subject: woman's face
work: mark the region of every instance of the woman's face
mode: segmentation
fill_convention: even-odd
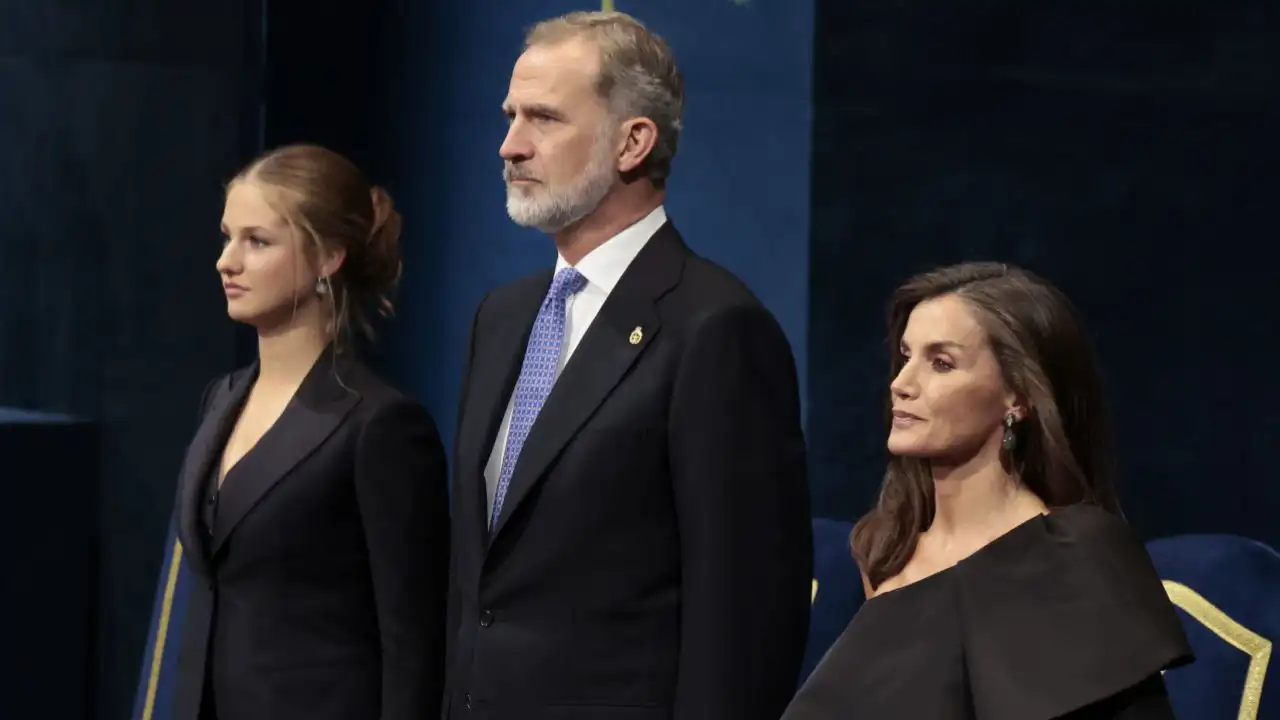
[[[891,384],[894,417],[886,446],[893,455],[915,457],[948,464],[960,464],[988,451],[997,458],[1005,415],[1012,411],[1021,419],[1015,396],[1006,386],[990,340],[968,303],[954,295],[945,295],[919,303],[910,314],[899,349],[906,363]]]
[[[251,181],[236,181],[227,192],[221,228],[224,238],[224,246],[216,265],[226,293],[228,313],[232,319],[261,328],[287,323],[315,299],[316,272],[304,251],[301,235],[267,204],[261,187]]]

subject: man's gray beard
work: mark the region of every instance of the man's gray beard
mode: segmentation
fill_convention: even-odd
[[[593,158],[585,173],[572,185],[562,189],[553,188],[547,185],[533,186],[534,190],[542,189],[541,197],[527,194],[518,187],[507,184],[507,211],[513,221],[524,227],[533,227],[547,234],[554,234],[576,223],[594,211],[608,194],[615,180],[615,173],[610,143],[600,142],[593,150]]]

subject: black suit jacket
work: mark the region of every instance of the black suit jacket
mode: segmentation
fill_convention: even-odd
[[[443,449],[432,420],[420,406],[397,393],[357,361],[333,358],[329,349],[319,359],[277,422],[227,475],[219,495],[212,529],[203,521],[201,506],[227,440],[257,374],[256,365],[213,382],[205,396],[202,424],[188,450],[180,480],[177,512],[182,546],[194,578],[180,656],[175,702],[177,720],[209,716],[209,687],[221,720],[420,720],[438,715],[442,687],[449,530],[446,470]]]
[[[568,362],[524,443],[498,522],[489,530],[483,471],[519,373],[528,334],[552,276],[549,271],[495,290],[482,301],[474,319],[456,439],[453,504],[454,551],[450,600],[451,639],[445,717],[496,720],[777,720],[794,692],[807,634],[812,570],[812,549],[805,458],[794,360],[783,332],[769,312],[731,275],[689,251],[669,222],[648,242],[619,281]]]

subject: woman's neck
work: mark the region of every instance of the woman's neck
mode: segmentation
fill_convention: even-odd
[[[331,338],[322,323],[292,323],[286,327],[270,331],[259,331],[259,368],[257,384],[271,387],[296,388],[310,371],[321,354],[329,344]]]
[[[928,532],[941,538],[951,538],[963,543],[978,542],[983,544],[1047,510],[1043,501],[1021,483],[1016,475],[1007,472],[997,458],[976,458],[967,463],[950,467],[933,466],[935,510],[933,521]]]

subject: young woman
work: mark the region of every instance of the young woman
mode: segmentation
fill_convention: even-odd
[[[1145,551],[1121,518],[1111,475],[1112,458],[1098,370],[1089,341],[1068,300],[1050,284],[1028,272],[998,264],[964,264],[914,277],[894,294],[890,308],[892,375],[888,413],[890,462],[877,506],[855,526],[852,543],[869,598],[793,701],[783,720],[836,720],[842,718],[928,718],[932,720],[1048,720],[1052,718],[1173,719],[1160,671],[1190,661],[1192,655],[1174,610]]]
[[[388,195],[343,157],[317,146],[291,146],[272,151],[245,168],[228,186],[222,222],[224,244],[217,266],[230,317],[257,329],[259,358],[252,365],[214,381],[204,395],[202,424],[189,447],[180,480],[178,522],[185,558],[196,580],[187,609],[175,699],[175,717],[185,720],[420,720],[440,712],[449,537],[445,457],[435,426],[424,409],[385,383],[354,357],[352,329],[365,328],[369,309],[390,310],[389,294],[401,274],[398,243],[401,221]]]

